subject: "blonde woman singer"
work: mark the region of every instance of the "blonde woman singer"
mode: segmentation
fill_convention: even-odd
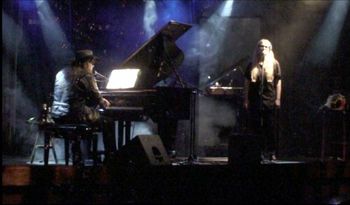
[[[275,134],[275,109],[280,108],[281,102],[281,87],[282,83],[281,76],[281,70],[279,62],[275,59],[271,42],[266,39],[259,40],[253,53],[251,62],[246,69],[245,76],[246,77],[244,89],[244,106],[248,111],[249,115],[248,120],[248,127],[251,132],[259,137],[262,157],[263,160],[276,160],[276,142],[277,142]]]

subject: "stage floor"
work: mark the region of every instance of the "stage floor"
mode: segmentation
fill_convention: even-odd
[[[350,202],[350,162],[335,160],[322,161],[315,159],[289,159],[279,160],[267,163],[254,164],[228,164],[228,157],[200,157],[196,160],[191,161],[186,157],[182,157],[172,160],[172,164],[163,166],[150,165],[146,166],[128,165],[104,165],[92,166],[92,162],[86,162],[86,166],[80,167],[70,165],[65,167],[63,159],[56,165],[52,159],[47,167],[40,160],[30,164],[30,157],[19,157],[3,156],[2,176],[3,204],[35,203],[93,203],[157,203],[232,203],[236,204],[249,203],[265,203],[269,204],[278,203],[288,204],[331,203],[330,200],[334,200]]]
[[[189,159],[189,157],[178,157],[171,160],[172,165],[178,165],[189,164],[189,163],[197,165],[228,165],[228,157],[198,157],[194,160]],[[37,155],[31,164],[31,156],[18,156],[2,155],[2,165],[44,165],[41,155]],[[277,160],[271,161],[261,161],[261,164],[295,164],[306,163],[317,162],[321,160],[318,158],[294,157],[296,158],[282,158]],[[65,163],[64,159],[58,159],[58,163],[56,164],[52,156],[50,156],[49,165],[59,165],[64,165]],[[92,166],[92,160],[88,159],[89,160],[85,160],[85,166]],[[343,161],[341,160],[331,160],[334,161]],[[72,162],[70,161],[69,165],[72,165]]]

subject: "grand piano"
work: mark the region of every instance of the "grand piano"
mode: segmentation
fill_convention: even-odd
[[[150,39],[134,52],[116,68],[118,69],[135,68],[140,69],[134,88],[122,89],[106,89],[100,90],[101,95],[111,102],[111,106],[101,112],[104,115],[112,117],[116,121],[118,121],[118,149],[123,145],[122,135],[126,145],[130,139],[130,131],[131,121],[141,121],[150,118],[158,124],[158,133],[162,139],[166,148],[168,148],[167,141],[168,135],[173,135],[174,126],[168,126],[179,120],[193,120],[193,114],[191,112],[193,108],[193,89],[184,87],[161,87],[156,84],[164,80],[174,73],[179,77],[176,70],[181,64],[184,58],[183,52],[176,46],[175,41],[182,35],[192,27],[187,24],[171,21],[164,26]]]

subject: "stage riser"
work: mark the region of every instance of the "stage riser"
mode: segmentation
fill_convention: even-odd
[[[234,167],[220,165],[198,166],[157,166],[141,167],[86,167],[81,169],[70,166],[51,166],[47,167],[39,166],[3,166],[2,182],[3,186],[3,203],[84,203],[88,202],[95,203],[130,202],[217,202],[250,202],[255,203],[264,202],[268,203],[279,202],[295,203],[304,202],[316,202],[337,195],[350,193],[350,186],[349,163],[313,163],[311,164],[267,165],[255,167]]]

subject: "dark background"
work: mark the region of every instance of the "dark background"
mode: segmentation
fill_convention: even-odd
[[[207,75],[217,76],[244,57],[250,56],[257,40],[261,38],[267,38],[272,42],[275,55],[282,67],[283,77],[282,107],[280,115],[280,133],[279,146],[281,154],[287,156],[306,156],[319,157],[321,129],[319,108],[323,105],[330,94],[341,93],[349,99],[350,74],[349,63],[349,13],[345,13],[345,17],[339,16],[339,11],[330,15],[336,20],[330,21],[327,17],[332,10],[332,5],[337,3],[342,5],[336,9],[348,9],[349,5],[346,1],[305,1],[301,0],[297,1],[234,1],[231,15],[227,17],[220,16],[220,10],[225,1],[213,0],[160,0],[156,2],[156,17],[152,25],[154,33],[170,20],[193,24],[192,28],[177,41],[178,47],[182,49],[186,59],[178,70],[182,78],[190,85],[204,89],[208,80]],[[107,75],[134,51],[152,36],[144,30],[144,18],[146,1],[136,0],[113,0],[95,1],[55,0],[39,1],[39,7],[32,0],[4,0],[2,14],[3,57],[2,62],[2,136],[3,154],[29,155],[35,138],[28,136],[27,118],[38,116],[41,104],[47,101],[52,92],[55,73],[73,57],[73,50],[90,48],[102,59],[96,67],[100,73]],[[199,103],[197,115],[197,146],[217,146],[223,139],[217,136],[226,128],[233,126],[236,122],[235,113],[239,112],[239,107],[230,107],[229,103],[202,97]],[[188,132],[186,125],[179,136],[178,143],[183,153],[187,153]],[[243,72],[249,60],[244,60],[239,68]],[[339,38],[334,38],[338,35],[334,26],[339,26]],[[334,49],[329,48],[329,43],[334,43]],[[241,72],[234,76],[240,78]],[[242,86],[239,79],[237,86]]]

